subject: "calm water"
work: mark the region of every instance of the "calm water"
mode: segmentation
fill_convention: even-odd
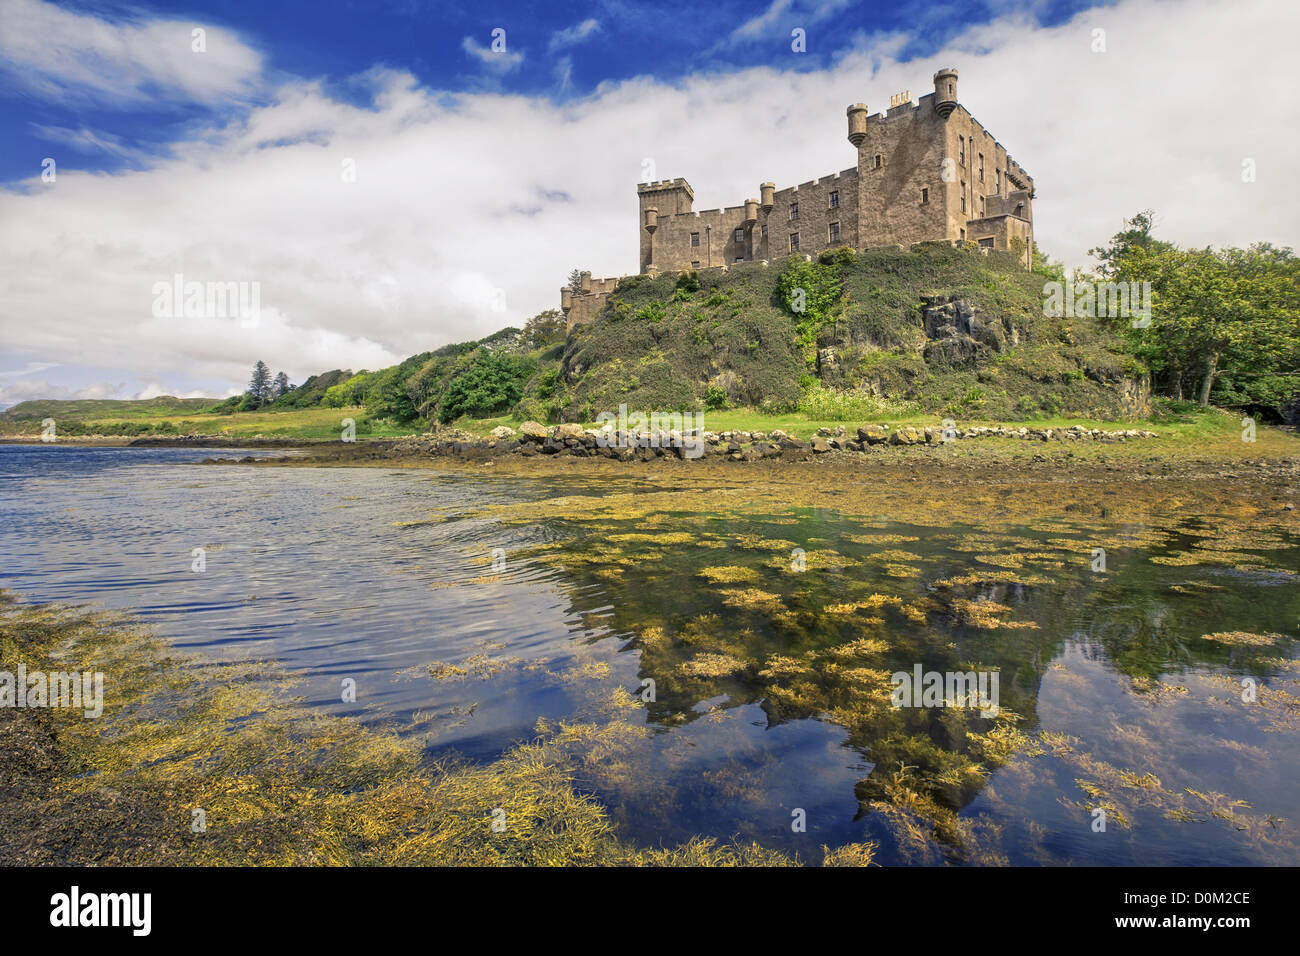
[[[548,724],[616,721],[640,731],[623,735],[608,760],[583,763],[578,782],[601,798],[624,836],[649,843],[676,843],[697,834],[752,839],[819,861],[821,846],[876,840],[881,863],[1300,863],[1300,709],[1297,705],[1297,540],[1285,530],[1267,530],[1254,544],[1191,514],[1140,525],[1031,521],[995,529],[801,507],[641,508],[614,479],[586,479],[578,490],[590,505],[553,504],[574,489],[552,480],[401,469],[200,467],[196,462],[233,451],[0,446],[0,584],[33,601],[91,602],[137,612],[176,647],[217,657],[277,660],[304,676],[304,704],[430,735],[430,751],[489,759]],[[993,728],[940,710],[883,711],[866,700],[873,673],[909,670],[918,662],[927,670],[997,669],[1003,707],[1023,717],[1018,729],[1048,742],[976,773],[965,731]],[[1202,640],[1200,635],[1222,631],[1283,635],[1265,646]],[[634,707],[610,705],[620,689],[637,696],[651,678],[657,699]],[[1086,557],[1094,541],[1107,542],[1110,573],[1094,574]],[[1263,688],[1258,707],[1240,702],[1242,677]],[[1113,807],[1107,833],[1093,831],[1089,809]],[[340,701],[343,680],[356,680],[358,702]],[[806,551],[807,570],[791,574],[793,549]],[[806,833],[790,829],[794,809],[806,813]],[[194,548],[205,549],[206,570],[192,570]]]

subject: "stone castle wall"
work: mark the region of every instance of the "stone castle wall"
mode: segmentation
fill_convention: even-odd
[[[935,92],[902,102],[883,113],[869,114],[860,104],[849,109],[849,133],[858,155],[855,167],[779,191],[767,183],[740,205],[695,212],[693,190],[684,178],[638,185],[639,272],[646,274],[727,267],[738,262],[778,260],[792,254],[814,255],[837,247],[909,246],[926,241],[968,242],[1002,251],[1023,248],[1026,267],[1032,255],[1034,182],[1026,172],[956,99],[956,70],[945,70],[935,74]],[[599,302],[576,295],[566,310],[571,328],[596,316],[607,293],[593,291]]]

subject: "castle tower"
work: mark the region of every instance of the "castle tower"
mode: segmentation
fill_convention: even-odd
[[[946,68],[934,73],[934,106],[939,115],[946,119],[955,108],[958,102],[957,95],[957,78],[958,74],[956,68]]]
[[[693,190],[684,178],[638,184],[639,220],[640,273],[649,273],[653,264],[653,237],[658,225],[659,217],[667,218],[692,212]]]

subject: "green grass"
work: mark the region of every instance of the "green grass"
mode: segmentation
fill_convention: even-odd
[[[0,428],[7,428],[11,422],[28,419],[40,420],[45,418],[66,419],[129,420],[148,419],[171,414],[200,412],[218,403],[222,399],[208,398],[178,398],[171,396],[160,396],[152,399],[138,400],[31,400],[17,403],[0,414]]]
[[[1024,419],[998,419],[920,412],[913,406],[873,400],[875,407],[846,404],[839,414],[813,414],[797,411],[775,414],[747,407],[702,412],[706,431],[771,431],[777,428],[804,439],[813,436],[818,428],[844,426],[852,438],[860,424],[886,423],[892,426],[938,426],[950,416],[961,428],[985,425],[1062,429],[1077,425],[1108,430],[1139,428],[1179,440],[1180,451],[1206,450],[1219,446],[1238,454],[1243,450],[1240,413],[1217,409],[1160,403],[1154,416],[1136,421],[1114,421],[1065,416]],[[355,420],[357,440],[400,437],[423,433],[427,426],[423,422],[400,424],[385,420],[371,421],[361,407],[315,408],[234,413],[230,415],[147,414],[140,408],[131,419],[90,417],[80,420],[56,418],[60,437],[74,441],[83,435],[113,435],[115,423],[128,422],[133,428],[153,429],[145,434],[176,436],[192,434],[235,439],[280,438],[327,441],[340,439],[344,418]],[[1258,426],[1256,444],[1247,448],[1262,454],[1300,454],[1300,439],[1290,432]],[[462,418],[453,424],[461,430],[485,436],[499,424],[518,429],[523,419],[508,415],[482,419]],[[0,417],[0,433],[10,437],[37,437],[40,433],[40,420],[6,421]],[[854,408],[867,414],[849,414]],[[594,420],[582,424],[594,428]]]
[[[192,434],[216,437],[247,438],[293,438],[323,440],[340,439],[345,418],[354,419],[357,439],[406,436],[423,432],[426,426],[422,423],[401,424],[386,420],[371,420],[363,407],[313,408],[270,410],[223,415],[185,414],[147,414],[140,412],[128,420],[115,415],[106,418],[91,414],[85,417],[76,417],[68,413],[54,414],[57,435],[72,439],[88,435],[157,435],[173,437]],[[11,437],[37,437],[41,431],[40,420],[0,420],[0,434]]]

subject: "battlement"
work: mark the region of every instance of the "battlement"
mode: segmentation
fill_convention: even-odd
[[[603,307],[609,295],[615,291],[619,283],[625,277],[594,279],[589,271],[581,272],[577,290],[567,285],[561,289],[561,309],[566,318],[566,330],[570,331],[577,325],[589,323]]]
[[[693,190],[684,178],[641,183],[637,185],[638,194],[644,194],[673,189],[683,189],[693,198]]]
[[[935,94],[924,94],[918,100],[905,102],[889,108],[884,112],[872,113],[866,116],[865,121],[869,124],[885,124],[898,120],[901,116],[910,118],[921,110],[925,106],[929,106]]]
[[[830,183],[838,183],[843,180],[857,175],[857,169],[854,167],[820,177],[784,190],[777,191],[778,194],[789,192],[797,192],[802,189],[810,189]]]

